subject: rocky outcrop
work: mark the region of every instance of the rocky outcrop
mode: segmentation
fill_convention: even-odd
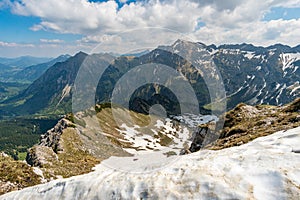
[[[189,149],[190,152],[192,153],[198,151],[204,146],[207,139],[213,134],[214,134],[215,127],[216,125],[215,121],[210,121],[207,123],[198,125],[197,129],[196,130],[193,134],[192,144],[191,145]]]
[[[45,165],[46,164],[51,164],[52,159],[57,159],[57,155],[56,155],[59,151],[63,151],[63,149],[62,145],[60,141],[60,138],[63,132],[67,127],[71,125],[71,122],[63,118],[55,125],[55,127],[47,131],[45,134],[41,135],[39,144],[34,146],[27,151],[26,162],[32,166],[37,166],[41,167]]]
[[[43,173],[45,180],[50,180],[55,179],[58,177],[68,177],[81,174],[90,172],[95,165],[100,162],[99,160],[87,152],[84,144],[80,138],[79,132],[76,127],[71,121],[66,118],[62,118],[54,127],[41,136],[39,144],[36,145],[29,149],[28,150],[26,159],[27,163],[34,167],[38,167]]]
[[[48,164],[52,166],[53,160],[58,160],[57,154],[55,154],[55,153],[51,147],[36,145],[35,146],[29,149],[28,150],[26,158],[26,161],[29,165],[38,167],[42,167]]]
[[[45,134],[41,135],[39,146],[44,146],[52,148],[55,153],[56,153],[59,151],[63,151],[63,149],[60,143],[59,142],[64,129],[65,129],[72,124],[71,122],[63,118],[55,125],[55,127],[47,131]]]
[[[183,155],[199,151],[202,147],[203,148],[209,143],[216,137],[215,131],[216,127],[216,122],[213,120],[203,124],[199,124],[196,128],[192,135],[192,142],[189,148],[187,149],[182,149],[180,153],[180,155]]]

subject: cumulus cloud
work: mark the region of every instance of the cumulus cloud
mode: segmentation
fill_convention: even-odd
[[[291,20],[283,20],[263,21],[264,16],[274,7],[299,7],[300,0],[270,0],[266,1],[254,0],[213,0],[209,1],[203,0],[151,0],[132,2],[119,7],[116,1],[98,2],[90,2],[86,0],[75,1],[71,0],[20,0],[12,3],[11,8],[12,12],[19,15],[32,16],[36,16],[41,18],[41,22],[32,26],[31,30],[37,31],[42,30],[64,33],[82,34],[83,38],[76,43],[97,43],[105,41],[112,35],[121,33],[125,31],[147,27],[161,27],[174,30],[183,33],[200,40],[205,43],[216,43],[214,44],[247,42],[261,45],[282,42],[293,45],[299,41],[299,37],[296,33],[298,32],[300,25],[299,19]],[[143,37],[143,40],[158,38],[158,40],[169,39],[169,34],[160,34],[157,32],[158,35],[147,35]],[[133,34],[129,36],[138,38],[142,34]],[[145,46],[147,41],[140,42]],[[199,23],[205,24],[199,27]],[[128,2],[123,0],[119,2]],[[293,40],[289,39],[294,36]]]
[[[63,33],[74,33],[87,34],[93,32],[115,32],[137,27],[154,26],[166,27],[181,31],[191,31],[196,25],[198,14],[194,14],[198,12],[198,4],[186,0],[180,1],[162,1],[132,2],[119,8],[117,3],[115,1],[99,2],[97,3],[84,0],[80,1],[62,0],[45,0],[41,1],[37,0],[23,0],[20,2],[18,1],[13,3],[12,12],[16,14],[28,16],[36,16],[41,18],[42,22],[33,26],[31,30],[51,30]]]

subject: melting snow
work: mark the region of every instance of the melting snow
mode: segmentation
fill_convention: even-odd
[[[210,121],[218,121],[218,118],[216,116],[210,115],[202,115],[186,114],[182,114],[184,115],[176,116],[172,116],[172,118],[177,120],[185,124],[189,127],[191,128],[195,128],[197,125],[206,123]]]
[[[287,89],[291,90],[290,95],[294,94],[296,91],[300,89],[299,81],[296,81],[292,86],[291,84],[288,88],[287,86]]]
[[[131,161],[131,167],[139,170],[131,172],[122,171],[110,168],[105,165],[109,160],[104,161],[103,163],[95,167],[95,171],[84,175],[52,181],[48,183],[28,188],[3,195],[1,199],[108,199],[205,199],[259,199],[263,200],[268,199],[272,200],[283,199],[298,199],[300,195],[300,157],[299,153],[300,147],[300,127],[286,131],[281,131],[268,136],[259,138],[247,144],[218,151],[203,150],[189,155],[181,156],[166,166],[161,157],[153,157],[149,165],[149,160],[140,157],[135,159],[142,159],[142,162]],[[152,169],[152,171],[144,172],[142,170]],[[119,160],[121,166],[124,160]]]
[[[276,90],[280,88],[281,85],[278,83],[276,83],[276,89],[275,87]]]
[[[269,52],[269,56],[273,56],[274,55],[276,50],[270,50]]]
[[[290,94],[292,94],[296,92],[296,91],[300,89],[300,86],[294,88],[293,89]]]
[[[209,115],[203,115],[185,114],[178,116],[171,116],[176,121],[182,122],[179,124],[175,125],[174,121],[168,118],[163,121],[161,120],[157,120],[153,128],[149,128],[151,133],[145,134],[139,125],[129,126],[123,123],[120,127],[120,129],[117,129],[124,138],[125,139],[118,139],[120,142],[125,142],[131,146],[123,149],[134,155],[139,155],[143,154],[156,153],[161,154],[172,151],[179,155],[180,150],[191,143],[190,139],[192,135],[191,133],[191,129],[195,128],[197,125],[205,123],[212,120],[217,121],[218,119],[217,117]],[[163,145],[162,143],[164,143],[161,138],[162,137],[169,138],[172,142]],[[166,157],[167,155],[163,156]]]

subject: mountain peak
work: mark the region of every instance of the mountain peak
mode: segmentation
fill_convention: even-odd
[[[171,46],[174,47],[175,47],[179,45],[188,45],[193,44],[195,43],[185,40],[181,39],[177,39],[173,45]]]
[[[74,57],[81,56],[88,56],[88,54],[82,51],[80,51],[74,55]]]

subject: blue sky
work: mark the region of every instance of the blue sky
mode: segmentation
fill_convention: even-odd
[[[291,8],[277,7],[271,8],[270,12],[269,12],[265,15],[264,20],[268,21],[272,20],[285,19],[283,20],[299,19],[300,17],[300,4],[298,8]]]
[[[119,32],[146,27],[158,27],[170,29],[179,32],[204,43],[209,44],[240,43],[245,42],[264,46],[276,43],[282,43],[294,46],[300,43],[300,0],[287,0],[279,3],[275,0],[266,2],[255,0],[240,1],[232,0],[217,0],[213,1],[197,0],[158,0],[128,1],[124,0],[116,1],[90,1],[52,0],[0,0],[0,57],[13,57],[23,55],[46,56],[57,56],[64,53],[73,54],[81,50],[88,52],[104,40]],[[144,37],[139,44],[141,48],[145,46],[148,38]],[[163,42],[162,34],[157,34]],[[130,37],[134,37],[140,34],[131,34]]]
[[[5,9],[0,12],[0,23],[1,31],[0,40],[5,42],[28,43],[38,43],[42,38],[49,39],[59,39],[71,42],[75,40],[80,39],[83,35],[75,34],[64,34],[47,31],[34,31],[30,30],[30,27],[37,23],[41,21],[39,17],[29,16],[21,16],[12,14],[9,9]]]

